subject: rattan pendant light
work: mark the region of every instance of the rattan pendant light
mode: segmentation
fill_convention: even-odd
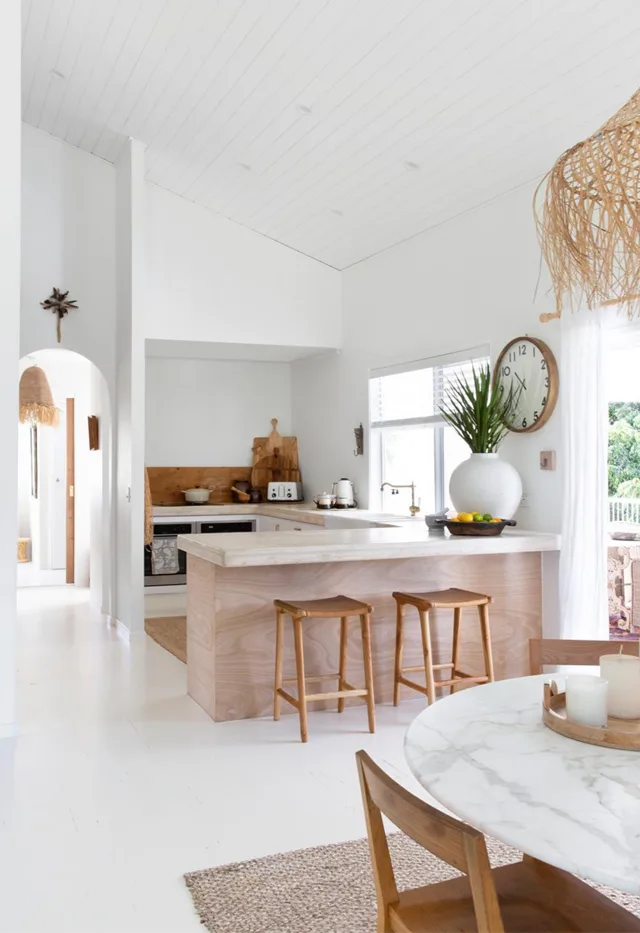
[[[19,419],[21,423],[27,423],[51,426],[57,426],[59,422],[59,412],[54,403],[52,393],[44,370],[40,367],[34,365],[25,369],[20,378],[19,391]]]
[[[602,304],[626,304],[630,316],[640,313],[640,90],[593,135],[569,149],[560,157],[537,189],[534,199],[534,212],[543,255],[551,274],[556,300],[556,314],[541,315],[541,321],[560,317],[564,300],[572,307],[586,306],[592,308]]]

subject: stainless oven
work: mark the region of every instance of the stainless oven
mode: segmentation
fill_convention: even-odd
[[[154,538],[163,538],[176,539],[179,535],[190,534],[207,534],[245,532],[254,532],[256,528],[256,518],[241,518],[237,516],[224,516],[220,515],[210,520],[187,521],[176,521],[173,515],[169,520],[155,521],[153,528]],[[183,585],[187,583],[186,566],[187,556],[185,551],[177,550],[178,568],[177,573],[153,573],[152,558],[152,548],[149,544],[144,547],[144,583],[146,587]]]
[[[152,545],[145,545],[144,552],[144,583],[146,587],[153,586],[182,585],[186,584],[186,552],[178,550],[177,554],[178,560],[178,571],[174,573],[164,573],[154,574],[152,567]],[[197,522],[181,521],[154,523],[153,531],[154,539],[162,537],[174,539],[180,535],[197,533],[199,529]]]

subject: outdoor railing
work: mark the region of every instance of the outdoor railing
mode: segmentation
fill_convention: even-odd
[[[609,505],[609,522],[622,522],[627,523],[640,524],[640,499],[622,498],[613,497],[608,499]]]

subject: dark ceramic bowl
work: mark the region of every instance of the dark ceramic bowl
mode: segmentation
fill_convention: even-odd
[[[516,526],[516,521],[512,520],[506,520],[498,522],[466,522],[454,521],[443,519],[438,519],[435,524],[442,525],[448,529],[453,536],[499,536],[506,526]]]

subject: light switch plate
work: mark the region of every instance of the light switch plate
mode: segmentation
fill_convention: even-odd
[[[550,450],[540,451],[540,470],[553,471],[556,469],[556,452]]]

